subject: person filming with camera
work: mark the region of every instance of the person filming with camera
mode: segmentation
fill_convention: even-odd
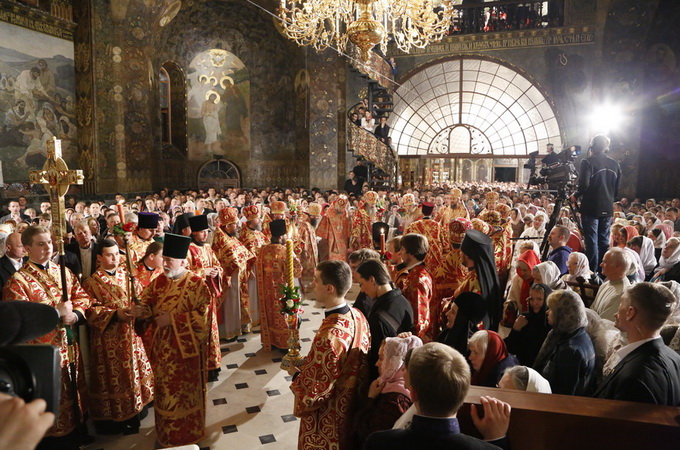
[[[596,271],[604,254],[608,249],[609,236],[614,200],[618,193],[621,175],[620,164],[606,155],[611,141],[607,136],[599,134],[593,138],[589,149],[591,154],[580,162],[578,189],[570,198],[572,203],[576,203],[577,199],[581,199],[580,210],[587,256],[591,270]]]

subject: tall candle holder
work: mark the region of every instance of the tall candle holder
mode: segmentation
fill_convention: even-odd
[[[280,366],[284,371],[293,366],[297,367],[301,366],[303,362],[303,358],[300,353],[301,346],[299,336],[299,328],[301,323],[302,303],[302,299],[299,292],[299,287],[294,286],[294,271],[293,242],[290,238],[286,240],[287,284],[281,285],[281,292],[282,296],[280,300],[281,306],[281,313],[284,317],[286,325],[289,331],[289,337],[287,341],[288,349],[287,353],[283,358]]]

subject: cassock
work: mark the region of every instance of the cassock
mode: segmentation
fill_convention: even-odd
[[[260,247],[268,243],[262,231],[254,230],[246,225],[242,227],[239,239],[243,245],[256,257],[253,261],[253,267],[254,267]],[[252,325],[255,326],[259,325],[260,321],[260,304],[257,286],[257,280],[252,270],[248,275],[248,290]]]
[[[347,261],[348,247],[351,229],[351,225],[350,220],[345,211],[337,211],[335,207],[330,207],[322,218],[316,231],[316,235],[320,237],[326,241],[328,249],[328,260],[334,260]],[[369,239],[371,235],[371,231],[369,227]]]
[[[372,232],[372,225],[376,220],[376,218],[371,216],[365,208],[366,207],[360,207],[355,212],[352,219],[350,241],[350,249],[353,251],[365,248],[369,249],[373,249]]]
[[[163,273],[163,270],[159,268],[152,269],[147,266],[141,261],[140,261],[135,268],[134,271],[135,280],[139,283],[142,289],[149,285],[156,277]],[[141,291],[137,291],[138,295]]]
[[[312,343],[311,348],[291,386],[295,399],[294,414],[301,419],[298,443],[298,450],[318,449],[339,450],[348,448],[346,440],[349,434],[347,427],[352,421],[351,415],[362,384],[367,382],[368,373],[367,360],[370,347],[370,333],[367,321],[360,311],[346,306],[327,313]]]
[[[468,271],[463,263],[460,248],[452,248],[445,258],[443,264],[435,269],[433,277],[435,288],[435,295],[434,299],[439,310],[437,320],[433,324],[434,329],[433,336],[437,336],[447,321],[444,314],[450,309],[450,304],[457,289],[464,279]]]
[[[299,252],[302,268],[302,278],[313,278],[316,267],[319,261],[319,255],[315,229],[309,222],[303,221],[299,221],[298,226],[298,237],[300,248],[300,254]]]
[[[145,240],[139,237],[137,233],[133,233],[130,238],[128,244],[128,257],[133,265],[137,264],[144,256],[147,248],[150,244],[154,242],[153,238],[147,239]]]
[[[226,338],[231,339],[241,334],[241,327],[252,323],[250,308],[248,288],[248,279],[255,261],[255,255],[248,250],[236,237],[231,237],[219,227],[215,231],[213,242],[213,248],[218,260],[224,271],[224,280],[231,280],[229,286],[225,290],[222,305],[223,316]]]
[[[59,409],[54,426],[48,431],[47,436],[64,436],[70,433],[79,425],[75,420],[73,402],[78,398],[82,420],[88,404],[87,389],[83,371],[84,367],[76,335],[74,338],[74,344],[78,391],[77,395],[73,392],[70,379],[68,366],[71,361],[68,352],[66,328],[60,324],[56,329],[38,339],[28,342],[28,344],[48,344],[59,348],[61,357],[61,372]],[[62,294],[60,269],[58,264],[49,262],[46,271],[29,261],[7,281],[4,287],[3,294],[3,300],[8,301],[15,300],[42,303],[56,308],[61,301]],[[70,270],[66,269],[67,290],[75,312],[84,318],[85,312],[90,305],[91,300]]]
[[[202,277],[190,271],[186,271],[183,275],[173,281],[164,274],[159,276],[142,292],[141,299],[143,305],[147,306],[151,315],[155,316],[162,312],[170,312],[171,324],[165,327],[159,327],[152,323],[152,349],[150,354],[151,364],[155,377],[155,398],[154,402],[155,420],[158,442],[165,446],[178,446],[196,443],[203,439],[205,434],[206,393],[206,351],[210,333],[211,301],[212,297]]]
[[[221,362],[221,354],[217,316],[217,310],[221,307],[222,296],[221,281],[223,274],[223,270],[217,257],[210,246],[206,243],[198,246],[195,242],[191,242],[187,256],[187,265],[188,269],[204,278],[211,294],[210,323],[210,338],[208,342],[208,349],[207,360],[208,370],[215,370],[220,368]],[[207,276],[207,272],[216,267],[219,271],[219,276],[212,278]]]
[[[431,327],[430,316],[430,305],[433,294],[433,283],[432,278],[425,265],[421,262],[409,269],[403,296],[410,302],[414,314],[413,321],[414,324],[413,333],[422,339],[426,339]]]
[[[265,351],[271,351],[272,345],[281,349],[288,349],[287,343],[289,332],[284,317],[280,312],[281,285],[287,282],[287,258],[285,245],[277,244],[268,244],[260,248],[256,262],[256,273],[261,312],[261,341]],[[299,259],[294,254],[294,277],[300,277],[302,270]]]
[[[423,218],[412,223],[405,229],[405,234],[414,233],[425,236],[428,242],[428,250],[424,262],[426,266],[430,271],[434,271],[435,268],[441,266],[443,261],[443,254],[441,233],[439,222],[428,218]]]
[[[135,333],[135,321],[127,322],[120,321],[117,315],[118,309],[131,308],[127,275],[123,269],[119,268],[110,274],[101,268],[83,282],[83,287],[92,299],[92,304],[86,313],[88,321],[90,342],[90,381],[91,417],[95,420],[110,420],[121,422],[136,416],[153,398],[153,373],[141,337]],[[137,285],[137,292],[141,292],[141,285]]]

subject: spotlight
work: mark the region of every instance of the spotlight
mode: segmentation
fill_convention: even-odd
[[[625,123],[627,117],[619,106],[605,103],[605,104],[595,107],[590,116],[591,135],[604,134],[606,135],[613,131],[617,131],[621,129]]]

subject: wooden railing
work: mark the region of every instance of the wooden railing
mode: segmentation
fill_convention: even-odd
[[[550,450],[621,449],[652,449],[656,450],[677,449],[680,442],[680,408],[629,402],[550,394],[541,394],[510,390],[478,387],[473,386],[464,401],[468,404],[479,404],[479,397],[483,395],[495,397],[510,404],[512,408],[508,437],[512,449]],[[471,422],[468,408],[463,408],[459,416],[462,432],[480,437]]]
[[[391,71],[391,66],[384,58],[374,51],[369,51],[369,60],[365,62],[361,61],[360,50],[354,45],[348,42],[347,51],[350,56],[349,63],[360,72],[367,76],[371,79],[376,81],[382,86],[393,92],[396,88],[395,81]]]
[[[392,148],[382,142],[372,133],[360,127],[348,120],[347,123],[347,139],[346,141],[347,149],[352,151],[357,155],[362,156],[370,162],[376,167],[381,169],[389,175],[391,186],[396,185],[397,158],[395,153]]]

